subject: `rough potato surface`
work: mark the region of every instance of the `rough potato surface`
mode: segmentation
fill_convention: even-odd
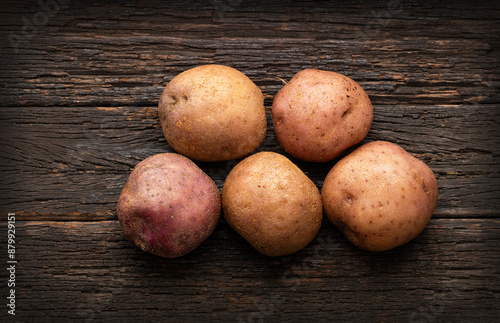
[[[279,91],[274,100],[272,108],[272,118],[277,138],[281,146],[289,153],[295,157],[306,161],[319,162],[329,161],[337,157],[346,149],[358,143],[368,134],[373,118],[373,109],[367,93],[353,80],[336,72],[307,69],[298,73]]]
[[[230,67],[219,65],[203,65],[188,70],[178,75],[168,83],[161,96],[159,103],[159,117],[165,138],[174,150],[190,158],[201,161],[218,161],[236,159],[246,156],[256,149],[262,142],[265,136],[267,126],[262,92],[249,78],[239,71]]]
[[[229,225],[254,247],[259,252],[268,256],[281,256],[293,253],[303,248],[313,240],[321,226],[322,214],[321,196],[316,186],[301,170],[288,159],[280,154],[269,152],[261,152],[248,157],[235,166],[229,174],[224,184],[222,195],[222,201],[225,218]]]
[[[152,156],[139,163],[131,173],[123,189],[118,201],[117,208],[118,217],[125,236],[132,242],[145,251],[164,257],[171,258],[183,256],[198,247],[214,230],[220,217],[221,205],[219,192],[213,180],[189,159],[178,154],[172,153],[165,153]]]
[[[394,248],[408,242],[414,238],[425,228],[433,213],[437,202],[438,190],[436,178],[430,168],[424,163],[395,144],[383,141],[376,141],[364,145],[342,159],[329,172],[324,182],[321,193],[325,214],[329,220],[337,226],[351,242],[361,248],[372,251],[382,251]]]

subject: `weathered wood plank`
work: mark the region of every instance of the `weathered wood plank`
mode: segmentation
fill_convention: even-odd
[[[62,107],[44,108],[4,108],[0,110],[2,135],[0,141],[0,153],[3,197],[0,201],[0,212],[17,212],[29,218],[60,216],[67,219],[102,219],[114,217],[117,198],[130,172],[137,163],[148,156],[162,152],[173,151],[164,139],[155,108],[126,107],[66,108]],[[435,216],[441,217],[486,216],[496,215],[500,207],[500,174],[499,163],[500,140],[497,134],[500,121],[500,109],[498,105],[468,106],[458,107],[390,106],[375,106],[374,121],[369,134],[364,141],[385,140],[397,143],[428,164],[437,176],[439,185],[439,198]],[[321,189],[324,178],[335,162],[321,163],[307,163],[291,158]],[[198,163],[214,180],[220,190],[229,171],[237,161],[214,163]],[[287,155],[279,145],[272,129],[272,122],[268,113],[268,133],[263,143],[258,149],[278,152]]]
[[[445,7],[433,2],[406,4],[402,2],[382,0],[368,3],[356,1],[331,4],[326,2],[311,3],[288,1],[273,5],[268,2],[224,1],[213,0],[208,2],[190,1],[186,3],[147,1],[112,4],[98,1],[91,6],[86,3],[62,4],[46,23],[31,29],[24,26],[41,10],[36,3],[14,1],[12,6],[2,14],[3,22],[1,36],[7,45],[1,57],[0,70],[2,77],[2,105],[7,106],[124,106],[155,106],[166,83],[180,72],[200,64],[215,63],[230,65],[243,71],[263,89],[268,104],[281,85],[279,78],[288,79],[300,70],[309,67],[337,71],[353,78],[365,88],[375,104],[457,104],[498,103],[499,76],[497,72],[500,65],[498,52],[500,25],[497,18],[500,13],[500,8],[492,2],[478,3],[456,2]]]
[[[500,219],[432,219],[422,234],[408,244],[388,252],[378,253],[365,252],[348,243],[334,226],[325,222],[316,239],[303,250],[290,256],[271,258],[259,255],[222,220],[212,236],[197,249],[185,257],[169,260],[142,252],[126,240],[117,221],[81,222],[17,222],[16,319],[33,320],[44,316],[45,320],[109,321],[145,319],[149,321],[198,322],[202,320],[256,322],[317,320],[322,321],[424,322],[433,321],[495,321],[500,314],[498,304],[500,292],[497,250],[500,246]],[[2,270],[0,278],[5,281],[8,272]],[[5,246],[5,235],[0,235],[1,244]]]
[[[466,322],[495,321],[500,317],[499,250],[500,244],[500,145],[497,126],[500,122],[500,53],[500,3],[493,1],[336,1],[196,1],[86,1],[56,0],[60,7],[44,10],[39,0],[5,0],[0,9],[0,38],[4,44],[0,58],[0,213],[16,212],[17,278],[16,282],[17,318],[23,321],[125,321],[196,322],[209,321],[264,322],[289,321]],[[126,241],[116,220],[115,203],[131,169],[144,157],[171,149],[162,136],[155,107],[166,83],[177,74],[198,64],[222,63],[242,70],[263,90],[268,111],[268,134],[260,149],[284,153],[275,139],[268,108],[283,82],[305,67],[337,71],[357,80],[367,91],[375,107],[375,121],[366,141],[388,140],[399,144],[430,165],[439,180],[440,194],[436,212],[424,232],[409,244],[381,254],[368,253],[352,246],[325,218],[317,238],[302,251],[286,257],[270,258],[259,255],[221,219],[215,233],[192,254],[170,261],[142,252]],[[319,187],[334,161],[318,165],[294,160]],[[198,164],[214,179],[220,189],[234,162]],[[0,279],[7,282],[8,271],[1,270]],[[0,234],[0,244],[5,247],[7,234]]]

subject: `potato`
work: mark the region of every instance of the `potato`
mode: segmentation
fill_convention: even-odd
[[[262,92],[247,76],[233,68],[220,65],[203,65],[185,71],[174,78],[168,83],[161,96],[158,109],[160,121],[166,140],[175,151],[198,161],[219,161],[235,159],[246,156],[256,149],[262,142],[265,136],[267,125]]]
[[[189,159],[178,154],[172,153],[162,153],[150,157],[140,162],[131,173],[120,195],[117,206],[117,211],[120,224],[126,237],[137,246],[145,251],[164,257],[171,258],[183,256],[198,247],[214,230],[220,217],[221,205],[219,192],[213,180]]]
[[[438,190],[436,178],[430,168],[424,163],[397,145],[386,141],[375,141],[363,145],[339,161],[330,171],[326,177],[321,192],[325,215],[333,223],[337,226],[352,243],[361,248],[372,251],[385,251],[406,243],[414,238],[425,228],[433,213],[437,202]]]
[[[368,134],[373,118],[373,109],[368,96],[358,83],[347,77],[334,72],[311,69],[307,69],[298,73],[277,93],[272,106],[272,118],[277,138],[280,144],[287,152],[295,157],[306,161],[319,162],[329,161],[337,157],[346,149],[358,143]]]
[[[271,152],[261,152],[248,157],[236,165],[228,175],[222,190],[222,201],[224,216],[229,225],[254,247],[259,252],[268,256],[281,256],[293,253],[303,248],[313,240],[321,226],[322,214],[321,197],[319,191],[312,181],[295,165],[287,158],[279,154]]]

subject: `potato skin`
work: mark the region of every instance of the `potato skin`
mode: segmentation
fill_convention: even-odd
[[[271,152],[261,152],[248,157],[236,165],[229,174],[224,184],[222,192],[222,201],[224,216],[229,225],[254,247],[259,252],[268,256],[282,256],[293,253],[303,248],[313,240],[320,228],[322,217],[322,210],[321,197],[319,191],[312,181],[295,165],[287,157]]]
[[[137,246],[145,251],[164,257],[173,258],[182,256],[190,252],[200,245],[214,230],[220,217],[221,205],[219,192],[213,180],[189,159],[178,154],[172,153],[162,153],[150,157],[140,162],[131,173],[120,195],[117,206],[117,212],[120,224],[126,237]]]
[[[239,71],[233,68],[221,65],[202,65],[183,72],[175,77],[168,83],[161,96],[158,109],[160,121],[166,140],[174,150],[192,159],[202,161],[218,161],[236,159],[246,156],[256,149],[262,142],[265,136],[267,125],[262,92],[249,78]]]
[[[336,72],[307,69],[296,74],[277,94],[273,102],[272,111],[272,118],[277,138],[280,144],[287,152],[295,157],[306,161],[323,162],[331,160],[337,157],[346,149],[358,143],[368,134],[373,118],[373,109],[369,98],[365,91],[353,80]]]
[[[371,251],[382,251],[391,249],[406,243],[413,239],[425,228],[433,213],[437,202],[438,192],[437,181],[431,169],[424,163],[397,145],[386,141],[375,141],[363,145],[339,161],[328,174],[324,182],[321,193],[325,214],[330,221],[337,226],[352,243],[361,248]]]

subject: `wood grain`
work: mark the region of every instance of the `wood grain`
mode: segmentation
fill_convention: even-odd
[[[262,88],[268,103],[282,84],[278,78],[288,79],[302,69],[310,67],[336,71],[355,79],[365,88],[375,104],[465,104],[490,103],[498,101],[499,78],[497,73],[500,63],[497,53],[500,25],[496,18],[500,12],[499,7],[489,2],[473,10],[467,2],[459,2],[452,8],[431,3],[407,4],[397,1],[378,1],[368,4],[359,0],[334,5],[324,2],[308,5],[287,0],[279,3],[211,0],[206,3],[191,1],[187,4],[161,3],[152,1],[130,2],[120,5],[97,1],[91,6],[83,2],[60,7],[45,25],[26,29],[23,17],[31,21],[38,9],[34,5],[28,13],[22,12],[19,4],[3,15],[5,27],[3,34],[6,46],[0,67],[4,80],[3,106],[124,106],[155,106],[166,83],[183,70],[200,64],[215,63],[229,65],[243,71]],[[15,36],[25,36],[24,40],[10,41]]]
[[[0,203],[2,212],[15,211],[25,219],[35,219],[43,214],[50,217],[85,220],[108,219],[115,216],[116,201],[130,172],[138,162],[153,154],[173,151],[163,137],[155,107],[123,107],[71,108],[67,107],[39,108],[4,108],[0,110],[2,134],[0,156],[2,160],[4,197]],[[466,106],[453,108],[436,106],[375,106],[372,129],[364,142],[376,140],[387,140],[398,144],[428,164],[434,172],[439,181],[439,198],[435,216],[446,217],[497,216],[499,208],[500,176],[499,161],[500,141],[497,135],[497,125],[500,120],[500,106]],[[280,147],[273,130],[271,117],[268,113],[268,134],[258,150],[274,151],[287,155],[309,176],[320,189],[326,175],[336,161],[325,163],[307,163],[292,158]],[[229,171],[238,161],[212,163],[198,163],[214,180],[220,190]],[[19,171],[30,176],[19,176]]]
[[[404,322],[494,322],[500,315],[500,265],[497,252],[500,247],[500,142],[499,138],[500,110],[500,4],[496,1],[407,1],[391,0],[359,1],[255,1],[237,0],[139,1],[5,0],[0,9],[0,37],[2,44],[0,59],[0,227],[5,228],[5,213],[16,212],[17,282],[17,318],[22,321],[133,322],[140,320],[164,322],[301,322],[305,321]],[[115,204],[130,171],[139,161],[151,155],[172,150],[162,136],[156,108],[161,91],[175,75],[196,65],[216,63],[235,67],[250,77],[264,92],[269,131],[260,149],[286,154],[278,144],[272,126],[269,109],[277,92],[295,73],[307,67],[335,71],[353,78],[366,90],[374,106],[374,122],[365,142],[384,139],[398,144],[428,164],[438,177],[439,201],[432,219],[422,234],[407,245],[377,255],[353,247],[326,219],[316,239],[305,249],[288,257],[270,258],[259,255],[221,219],[213,235],[192,253],[170,261],[142,252],[125,240],[116,217]],[[334,161],[318,164],[292,160],[320,187]],[[236,161],[197,164],[215,180],[219,189]],[[3,261],[7,235],[0,233]],[[0,270],[0,280],[7,281],[8,271]]]
[[[344,320],[395,321],[421,321],[425,319],[439,321],[475,321],[478,317],[495,320],[500,289],[497,278],[500,262],[492,250],[500,246],[500,223],[498,219],[433,219],[419,237],[409,244],[387,252],[373,253],[360,250],[349,243],[334,226],[325,222],[315,240],[304,249],[290,256],[271,258],[260,255],[222,221],[212,236],[193,252],[183,258],[167,259],[142,252],[125,240],[117,221],[81,222],[18,222],[18,293],[19,319],[34,320],[42,315],[47,320],[82,320],[92,318],[98,321],[136,320],[147,317],[149,321],[235,321],[252,322],[261,317],[265,322],[276,321],[333,320],[340,317]]]

